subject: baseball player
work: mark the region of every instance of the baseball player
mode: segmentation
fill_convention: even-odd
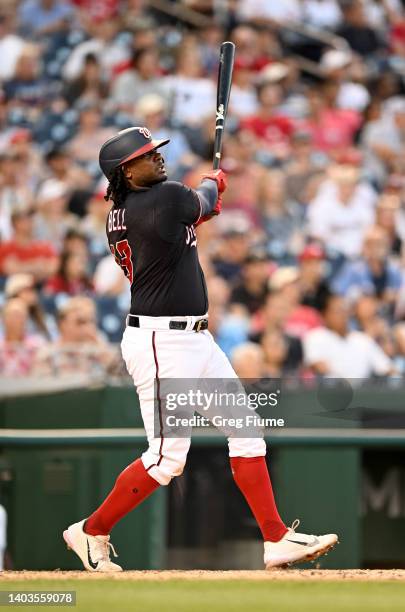
[[[208,301],[204,275],[199,263],[195,227],[221,212],[221,195],[226,187],[226,175],[221,169],[203,176],[201,184],[194,190],[178,182],[168,181],[163,158],[159,150],[168,140],[155,141],[146,127],[133,127],[120,132],[101,147],[99,160],[102,170],[109,181],[106,198],[114,202],[107,218],[107,236],[112,254],[131,284],[131,308],[121,346],[124,360],[138,392],[142,416],[149,445],[147,450],[119,474],[113,488],[99,508],[87,518],[68,527],[63,534],[66,544],[80,557],[86,570],[101,572],[122,571],[121,567],[110,560],[110,550],[117,556],[110,540],[110,532],[117,522],[161,486],[168,485],[173,477],[182,474],[190,444],[190,438],[166,438],[162,432],[154,438],[154,399],[160,407],[160,379],[191,378],[197,379],[210,378],[222,379],[237,378],[234,370],[208,330]],[[338,536],[332,534],[314,537],[296,532],[299,520],[287,529],[278,513],[265,460],[266,448],[263,437],[248,438],[228,437],[231,470],[235,481],[247,501],[263,534],[265,567],[270,568],[316,558],[335,545]]]

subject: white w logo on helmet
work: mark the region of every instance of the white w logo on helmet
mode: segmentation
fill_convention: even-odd
[[[145,127],[139,127],[141,128],[137,128],[140,133],[147,139],[151,139],[151,132]]]

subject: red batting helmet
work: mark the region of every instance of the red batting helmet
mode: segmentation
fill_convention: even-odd
[[[152,136],[149,130],[145,127],[132,127],[121,131],[115,136],[106,141],[101,147],[99,157],[99,164],[105,176],[109,179],[113,171],[118,167],[124,163],[160,147],[168,143],[170,139],[162,140],[152,140]]]

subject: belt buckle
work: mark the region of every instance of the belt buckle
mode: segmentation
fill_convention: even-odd
[[[195,328],[196,333],[200,332],[203,324],[205,320],[204,319],[200,319],[197,323],[196,330]]]

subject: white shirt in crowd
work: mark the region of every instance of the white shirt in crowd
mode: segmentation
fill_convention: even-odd
[[[302,21],[302,9],[299,0],[279,0],[276,2],[272,2],[268,0],[239,0],[238,9],[238,13],[241,20],[260,19],[267,19],[277,21],[281,23],[285,23],[288,21],[297,22]]]
[[[370,101],[370,95],[366,87],[361,84],[353,82],[343,82],[340,87],[337,98],[336,103],[339,108],[352,110],[362,112],[366,108]]]
[[[0,66],[0,80],[4,81],[12,78],[14,75],[16,64],[19,57],[25,44],[24,40],[18,36],[13,34],[8,34],[0,39],[0,55],[1,59]]]
[[[241,88],[234,84],[231,91],[229,104],[231,112],[236,115],[240,117],[244,117],[256,114],[258,107],[257,97],[254,90],[249,90]]]
[[[200,123],[202,119],[206,118],[212,114],[216,104],[216,85],[210,80],[206,78],[191,78],[178,75],[163,77],[162,84],[173,106],[173,111],[172,116],[174,121],[180,124],[187,124]]]
[[[368,185],[362,182],[358,185],[348,203],[344,204],[340,201],[338,191],[335,184],[330,180],[322,184],[314,200],[310,203],[308,211],[308,229],[311,236],[320,240],[331,249],[335,250],[349,258],[359,257],[362,249],[363,237],[366,229],[373,224],[375,214],[374,209],[377,197],[376,192]]]
[[[305,22],[320,28],[335,29],[340,25],[342,18],[342,13],[337,0],[304,0],[303,6]]]
[[[392,364],[389,358],[372,338],[363,332],[359,331],[351,331],[344,338],[328,328],[317,328],[308,332],[304,338],[304,359],[309,366],[319,362],[327,363],[328,370],[327,377],[348,379],[367,378],[372,374],[379,375],[387,375],[392,368]]]

